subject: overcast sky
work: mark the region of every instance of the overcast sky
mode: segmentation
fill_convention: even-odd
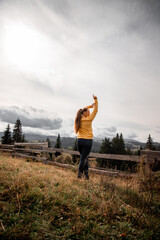
[[[160,110],[159,106],[160,86],[160,0],[31,0],[0,0],[0,131],[4,131],[9,122],[12,127],[19,116],[22,123],[23,131],[50,135],[75,136],[73,126],[76,113],[78,109],[93,103],[92,94],[97,95],[99,102],[99,111],[93,123],[94,137],[110,138],[122,132],[124,137],[142,141],[146,141],[150,133],[154,141],[160,142]]]

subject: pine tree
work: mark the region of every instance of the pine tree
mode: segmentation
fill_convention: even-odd
[[[125,144],[122,133],[121,132],[119,142],[119,146],[120,154],[126,154],[125,145]]]
[[[51,146],[51,143],[49,138],[46,139],[46,140],[48,143],[48,148],[52,147]]]
[[[109,138],[105,138],[102,142],[100,149],[100,153],[102,153],[111,154],[112,152],[112,143]],[[109,168],[109,165],[110,161],[105,159],[99,158],[97,158],[96,161],[97,161],[97,165],[100,167],[104,168],[108,166]]]
[[[46,139],[46,140],[48,143],[48,148],[51,148],[51,143],[49,138]],[[50,160],[52,160],[52,158],[53,154],[51,153],[49,153]]]
[[[22,125],[20,119],[18,118],[14,126],[13,133],[13,141],[16,142],[24,142],[24,137],[22,131]]]
[[[113,153],[116,154],[125,154],[126,150],[125,152],[125,145],[122,133],[121,132],[120,137],[118,133],[117,132],[116,138],[115,136],[112,140]]]
[[[12,142],[11,131],[10,130],[10,126],[9,123],[5,131],[4,130],[4,135],[1,137],[2,141],[1,139],[2,144],[11,144]]]
[[[115,154],[119,154],[119,134],[117,133],[116,137],[113,138],[112,141],[113,153]]]
[[[137,156],[141,156],[140,155],[141,150],[145,149],[141,146],[140,147],[136,152],[135,150],[135,155]]]
[[[104,153],[108,154],[112,153],[112,143],[109,138],[105,138],[102,142],[100,150],[100,153]]]
[[[23,134],[22,137],[22,142],[27,142],[25,138],[25,134]]]
[[[146,143],[146,148],[150,150],[154,150],[153,143],[153,141],[150,134],[149,133],[148,139]]]
[[[61,148],[61,143],[60,134],[58,134],[58,135],[55,146],[53,147],[57,148]],[[58,152],[56,152],[55,155],[56,157],[62,154]]]
[[[126,149],[126,154],[128,155],[132,155],[132,152],[130,147],[128,146]]]
[[[61,143],[60,134],[58,134],[58,135],[55,146],[53,147],[57,148],[61,148]]]
[[[71,148],[75,151],[79,150],[77,148],[77,139],[76,137],[74,144],[73,143],[73,148]]]
[[[78,151],[77,146],[77,138],[76,138],[73,145],[72,149],[75,151]],[[77,159],[79,159],[76,155],[72,155],[73,163],[76,163],[77,161]]]

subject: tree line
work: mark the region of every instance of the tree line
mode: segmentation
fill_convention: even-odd
[[[14,142],[19,142],[17,143],[26,142],[28,141],[25,139],[25,135],[22,130],[22,124],[20,119],[18,118],[15,123],[14,125],[13,132],[11,131],[10,124],[8,124],[5,131],[4,132],[3,136],[1,138],[1,143],[4,144],[14,144]],[[61,142],[60,135],[59,133],[54,147],[57,148],[61,148]],[[48,143],[48,147],[51,147],[51,143],[49,138],[46,139],[46,140]]]
[[[14,125],[13,132],[11,132],[10,126],[8,123],[6,130],[5,129],[4,134],[1,138],[1,143],[4,144],[13,144],[15,142],[23,142],[27,141],[25,139],[25,134],[23,134],[22,128],[22,124],[19,118],[18,118],[15,123]]]
[[[119,136],[118,132],[115,137],[111,140],[109,138],[105,138],[102,142],[100,149],[100,153],[113,154],[131,155],[134,153],[131,150],[130,147],[126,147],[122,132]],[[150,134],[149,135],[146,144],[145,149],[154,150],[156,150],[155,145],[154,147],[153,141]],[[140,147],[140,149],[136,152],[134,154],[137,155],[139,155],[140,151],[141,150],[144,148]]]
[[[125,146],[124,138],[122,133],[118,134],[118,132],[115,137],[111,140],[108,138],[104,138],[100,147],[100,153],[113,154],[132,155],[133,153],[130,148]],[[3,136],[2,135],[1,140],[2,144],[11,144],[15,142],[26,142],[25,135],[22,130],[22,124],[19,118],[18,118],[15,123],[13,130],[13,132],[11,132],[10,125],[8,124]],[[153,141],[150,134],[149,135],[146,143],[146,147],[144,148],[151,150],[156,150],[156,148],[154,146]],[[60,135],[59,133],[54,147],[57,148],[61,148],[62,145]],[[72,148],[73,150],[77,150],[76,143],[76,139],[74,145]],[[51,143],[49,139],[47,137],[48,147],[51,147]],[[138,155],[140,154],[140,150],[143,148],[141,146],[140,149],[134,154]]]
[[[123,134],[121,133],[119,136],[118,132],[115,137],[111,140],[109,138],[105,138],[102,142],[100,149],[100,153],[110,154],[129,155],[135,154],[136,155],[140,155],[140,150],[144,149],[141,146],[139,150],[134,153],[131,151],[130,147],[125,148],[125,143],[123,138]],[[97,161],[97,165],[100,167],[107,168],[105,167],[111,168],[115,168],[119,170],[129,170],[132,172],[136,171],[137,163],[135,162],[126,161],[110,160],[111,159],[106,160],[99,158],[97,158],[96,161]],[[156,150],[153,144],[153,141],[150,134],[149,135],[146,144],[145,149],[154,150]]]

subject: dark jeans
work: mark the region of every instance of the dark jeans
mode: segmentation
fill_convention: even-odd
[[[88,156],[91,150],[92,146],[92,139],[88,139],[78,138],[77,142],[77,146],[79,153],[80,151],[80,156],[79,171],[80,174],[83,174],[83,170],[86,176],[88,176]]]

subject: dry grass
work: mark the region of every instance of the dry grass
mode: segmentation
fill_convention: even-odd
[[[56,167],[33,162],[28,162],[23,159],[12,158],[6,155],[0,155],[0,235],[1,239],[159,239],[160,235],[160,222],[159,218],[160,210],[160,205],[159,192],[154,190],[146,189],[140,192],[140,187],[142,180],[138,175],[132,179],[126,179],[111,177],[102,177],[98,175],[91,175],[90,180],[76,179],[76,173],[70,170],[63,169]]]

